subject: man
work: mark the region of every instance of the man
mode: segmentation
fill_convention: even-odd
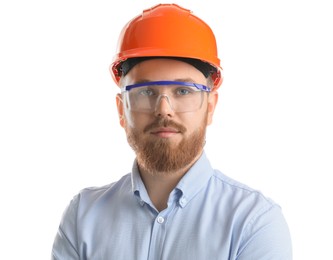
[[[208,25],[187,10],[173,4],[162,4],[145,11],[126,25],[120,35],[118,52],[110,68],[111,73],[121,92],[116,99],[120,124],[125,130],[128,142],[137,155],[131,173],[112,184],[102,187],[84,189],[74,197],[64,214],[53,246],[52,259],[151,259],[155,260],[164,259],[236,259],[241,260],[258,259],[292,259],[291,246],[289,231],[279,206],[256,191],[227,177],[217,170],[213,170],[204,152],[206,126],[211,123],[218,97],[217,90],[222,83],[221,68],[217,53],[215,37]]]

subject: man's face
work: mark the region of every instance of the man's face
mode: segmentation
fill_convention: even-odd
[[[128,142],[135,152],[140,169],[153,174],[162,173],[167,174],[188,169],[201,154],[205,141],[206,126],[211,123],[214,110],[217,100],[217,92],[212,92],[208,95],[203,92],[203,103],[201,107],[195,111],[185,112],[175,112],[172,108],[167,98],[161,98],[154,111],[148,113],[144,112],[133,111],[127,107],[125,98],[119,94],[117,98],[117,105],[120,118],[120,123],[126,131]],[[184,62],[169,59],[150,59],[142,62],[133,67],[123,79],[122,84],[124,86],[140,82],[165,80],[172,81],[183,81],[196,83],[207,85],[207,80],[202,73],[191,65]],[[160,86],[161,93],[168,93],[168,86]]]

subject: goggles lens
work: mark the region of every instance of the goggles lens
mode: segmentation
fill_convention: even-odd
[[[174,112],[188,112],[195,111],[201,108],[203,102],[204,92],[210,92],[210,90],[207,86],[195,83],[174,81],[155,81],[151,82],[147,82],[129,85],[121,89],[125,95],[128,102],[128,106],[132,111],[147,112],[151,112],[155,111],[156,107],[163,97],[166,99]]]

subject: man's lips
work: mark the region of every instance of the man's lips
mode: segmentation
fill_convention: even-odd
[[[153,129],[149,132],[152,134],[159,137],[164,137],[164,138],[172,136],[181,132],[178,129],[170,127],[160,127],[158,128]]]

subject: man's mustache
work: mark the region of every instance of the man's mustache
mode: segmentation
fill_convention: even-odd
[[[144,128],[144,133],[149,132],[157,128],[162,127],[170,127],[174,128],[179,131],[179,132],[184,133],[187,131],[186,127],[171,120],[163,118],[161,118],[154,121],[154,122],[148,125]]]

